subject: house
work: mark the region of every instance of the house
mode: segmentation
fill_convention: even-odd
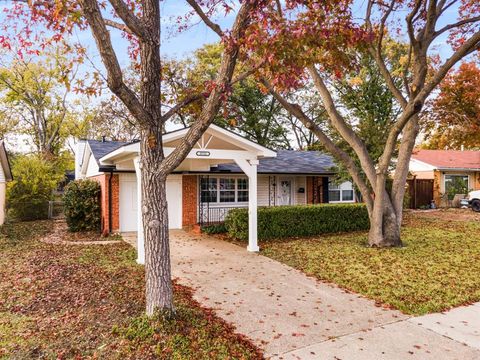
[[[433,150],[421,150],[414,150],[409,166],[410,173],[417,179],[428,179],[433,180],[433,198],[438,206],[442,206],[446,205],[445,199],[447,194],[459,193],[460,194],[469,192],[471,190],[480,190],[480,151]]]
[[[14,180],[13,179],[7,153],[5,147],[4,141],[0,139],[0,225],[3,225],[5,220],[6,193],[6,186],[7,182]]]
[[[230,209],[241,207],[249,208],[249,251],[258,251],[256,227],[257,206],[280,206],[284,205],[349,202],[355,202],[355,195],[351,182],[334,185],[335,171],[332,157],[323,153],[286,150],[273,151],[232,132],[212,124],[177,169],[167,179],[167,196],[170,228],[175,229],[222,222]],[[84,140],[80,142],[76,157],[76,178],[88,178],[97,180],[101,185],[102,229],[103,233],[137,231],[138,261],[143,263],[143,239],[140,210],[140,168],[139,163],[140,145],[138,141],[128,142]],[[164,134],[163,139],[165,156],[169,155],[188,131],[187,128]]]

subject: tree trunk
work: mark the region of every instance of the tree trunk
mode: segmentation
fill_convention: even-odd
[[[171,268],[169,242],[167,201],[166,194],[166,174],[160,173],[159,168],[163,158],[163,151],[161,145],[161,132],[156,129],[150,129],[142,131],[141,150],[141,164],[142,202],[143,224],[145,247],[146,299],[146,309],[147,315],[151,316],[157,311],[163,311],[170,314],[174,312],[173,303],[173,292],[171,278]]]
[[[377,175],[376,194],[373,210],[370,217],[370,229],[368,237],[369,245],[373,247],[398,247],[402,246],[401,235],[400,229],[401,225],[397,220],[397,214],[391,202],[391,198],[386,190],[386,174],[381,174]]]

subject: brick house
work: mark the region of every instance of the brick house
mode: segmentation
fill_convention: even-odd
[[[410,173],[418,179],[428,179],[433,180],[433,197],[437,206],[443,206],[446,204],[445,195],[451,187],[458,187],[466,189],[467,191],[476,190],[480,190],[480,151],[432,150],[421,150],[414,150],[409,166]]]
[[[241,207],[249,208],[249,219],[250,235],[248,250],[258,251],[256,236],[256,206],[274,206],[325,203],[355,202],[355,193],[350,182],[335,184],[334,162],[331,156],[315,151],[271,150],[215,125],[211,125],[183,162],[167,179],[167,196],[169,215],[169,225],[170,229],[187,228],[198,224],[205,225],[222,222],[230,209]],[[139,142],[126,142],[85,140],[80,142],[76,157],[76,178],[89,178],[97,180],[101,184],[102,230],[105,235],[111,232],[133,232],[138,230],[139,249],[143,248],[143,236],[139,226],[141,222],[139,188]],[[170,153],[189,129],[182,129],[165,134],[163,138],[166,156]],[[142,262],[142,256],[139,252],[139,262]]]

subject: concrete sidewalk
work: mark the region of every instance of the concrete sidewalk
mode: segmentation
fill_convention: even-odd
[[[204,235],[196,235],[178,231],[171,231],[171,249],[173,274],[182,283],[196,289],[195,298],[205,306],[215,309],[218,315],[235,326],[238,332],[246,335],[265,351],[266,356],[281,359],[451,359],[480,359],[480,350],[464,345],[453,336],[449,338],[427,326],[433,321],[422,320],[423,324],[418,326],[419,318],[411,319],[397,311],[380,308],[372,301],[329,284],[320,282],[292,268],[260,255],[248,252],[244,248]]]

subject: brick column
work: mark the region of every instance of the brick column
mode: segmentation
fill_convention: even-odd
[[[106,236],[109,234],[109,188],[108,190],[110,174],[108,173],[104,173],[99,175],[89,178],[98,182],[99,182],[101,189],[101,230],[103,235]],[[119,231],[119,178],[118,174],[113,174],[112,181],[112,232]]]
[[[197,224],[198,196],[198,177],[195,175],[183,175],[182,180],[182,226],[186,227],[191,226]]]
[[[441,187],[440,189],[441,183],[441,172],[437,170],[434,170],[434,176],[433,195],[436,206],[439,207],[443,206],[441,199],[441,191],[440,193]]]

